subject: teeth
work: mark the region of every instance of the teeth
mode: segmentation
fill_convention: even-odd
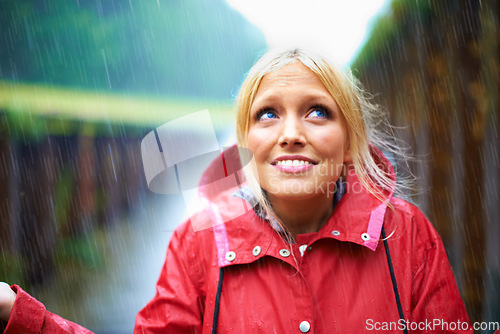
[[[277,162],[277,165],[290,166],[294,166],[309,165],[310,163],[309,161],[297,160],[283,160]]]

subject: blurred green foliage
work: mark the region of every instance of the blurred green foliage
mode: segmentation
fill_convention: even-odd
[[[22,257],[19,253],[15,252],[15,253],[4,250],[2,250],[0,260],[0,280],[2,281],[15,283],[22,286],[26,285],[27,281],[23,275],[24,271],[24,266],[23,268],[24,261]]]
[[[65,166],[59,174],[59,177],[54,187],[53,193],[54,213],[54,217],[59,231],[67,229],[67,220],[70,214],[71,205],[71,201],[74,188],[74,178],[73,174],[69,168]]]
[[[90,268],[99,269],[104,263],[105,259],[101,258],[101,253],[104,253],[104,247],[102,243],[94,234],[99,232],[95,231],[94,232],[85,234],[77,237],[65,238],[58,242],[53,256],[57,259],[56,266],[78,265],[84,268]]]
[[[145,129],[150,129],[181,116],[194,112],[207,109],[213,114],[229,120],[220,126],[231,126],[232,114],[232,101],[209,98],[190,99],[186,98],[164,98],[125,94],[97,93],[88,91],[21,83],[4,82],[0,81],[0,110],[4,112],[2,118],[2,131],[11,138],[26,141],[36,141],[43,138],[47,135],[69,136],[77,134],[83,134],[93,136],[103,135],[117,137],[125,130],[127,135],[132,137],[144,134]]]
[[[254,60],[256,52],[266,47],[264,35],[223,0],[182,1],[178,0],[144,1],[140,0],[80,1],[52,0],[0,0],[0,78],[18,81],[39,82],[100,90],[112,90],[147,93],[162,96],[200,96],[222,98],[231,98],[242,78]]]

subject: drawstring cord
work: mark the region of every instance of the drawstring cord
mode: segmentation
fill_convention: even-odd
[[[222,288],[223,276],[223,267],[220,267],[219,276],[218,286],[217,289],[215,302],[213,319],[212,328],[212,334],[216,334],[218,322],[220,304],[220,300]],[[226,161],[224,155],[224,151],[222,150],[221,156],[223,164],[224,172],[226,178],[228,175],[226,164]],[[240,188],[238,177],[235,178],[238,182],[238,187]]]
[[[385,231],[383,225],[381,231],[385,249],[387,259],[390,272],[391,279],[396,301],[400,319],[402,321],[403,327],[403,333],[408,334],[408,332],[404,318],[404,316],[400,299],[397,284],[393,266],[389,250],[388,242],[387,241]]]
[[[219,276],[218,286],[215,301],[212,330],[212,334],[216,334],[218,322],[219,313],[220,301],[221,292],[222,288],[223,274],[223,267],[220,267]]]
[[[384,228],[383,226],[381,231],[383,240],[390,273],[393,289],[395,297],[400,318],[403,324],[403,333],[408,334],[408,330],[407,330],[401,303],[398,290],[396,279],[388,245]],[[213,320],[212,329],[212,334],[216,334],[218,322],[220,304],[220,300],[222,288],[223,276],[223,267],[220,267],[218,284],[215,301]]]

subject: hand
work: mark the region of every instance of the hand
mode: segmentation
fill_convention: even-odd
[[[0,282],[0,320],[7,321],[8,321],[15,301],[17,296],[15,292],[11,289],[9,285],[3,282]]]

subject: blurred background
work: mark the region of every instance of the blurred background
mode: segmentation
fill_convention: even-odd
[[[420,189],[411,195],[441,234],[463,298],[472,321],[500,321],[500,174],[499,104],[500,88],[500,9],[497,0],[426,1],[400,0],[309,2],[270,0],[178,0],[70,0],[0,0],[0,259],[0,281],[16,283],[43,302],[48,309],[99,333],[131,333],[135,315],[152,297],[172,230],[185,218],[182,195],[161,195],[148,191],[139,149],[142,138],[154,128],[186,114],[208,108],[221,146],[234,142],[232,103],[247,70],[268,47],[290,45],[306,47],[330,55],[350,67],[383,108],[417,159],[409,162]]]

